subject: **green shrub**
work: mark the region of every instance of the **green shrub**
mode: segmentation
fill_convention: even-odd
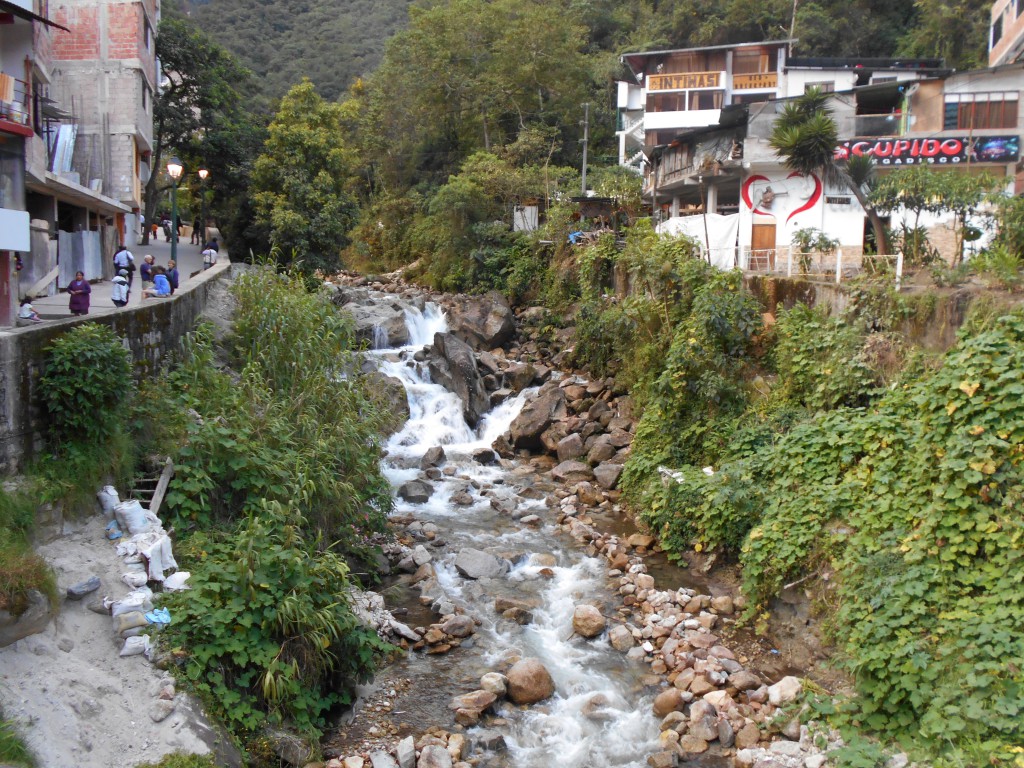
[[[130,402],[134,386],[129,353],[110,328],[87,322],[63,334],[46,349],[47,357],[40,383],[40,392],[52,424],[51,436],[58,448],[73,444],[94,444],[102,442],[118,429],[118,404]]]
[[[12,722],[4,718],[0,711],[0,763],[13,768],[35,768],[37,762],[28,747],[15,728]]]
[[[218,768],[214,758],[209,755],[196,755],[179,752],[175,752],[164,756],[158,763],[146,763],[136,766],[136,768]]]
[[[1024,287],[1024,263],[1020,256],[1001,244],[995,244],[983,253],[973,258],[968,264],[983,275],[991,286],[1014,292]]]
[[[334,705],[351,703],[354,686],[372,672],[377,655],[388,649],[370,629],[360,625],[347,606],[348,569],[343,560],[325,549],[320,540],[310,535],[298,510],[275,501],[265,501],[230,534],[194,534],[182,548],[182,554],[192,565],[191,591],[173,596],[166,602],[176,619],[163,636],[163,641],[182,644],[188,655],[180,671],[218,716],[242,732],[257,732],[267,720],[287,723],[315,735],[325,726],[325,713]]]
[[[23,490],[10,491],[0,488],[0,608],[19,616],[27,607],[27,593],[32,590],[37,590],[48,596],[53,605],[57,605],[57,593],[56,578],[44,559],[33,551],[28,538],[35,521],[35,504],[30,493]]]

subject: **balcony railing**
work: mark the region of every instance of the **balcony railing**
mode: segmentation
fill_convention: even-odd
[[[33,128],[33,124],[31,106],[27,97],[28,91],[27,83],[4,73],[0,73],[0,118],[14,124]]]

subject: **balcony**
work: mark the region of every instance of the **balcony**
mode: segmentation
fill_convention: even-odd
[[[32,117],[28,104],[27,94],[28,90],[25,82],[4,73],[0,73],[0,131],[25,137],[33,136]]]

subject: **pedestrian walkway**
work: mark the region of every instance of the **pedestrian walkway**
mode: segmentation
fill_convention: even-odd
[[[171,244],[164,241],[162,236],[146,245],[138,245],[129,248],[135,258],[136,270],[133,278],[128,307],[138,306],[142,301],[160,301],[160,299],[142,297],[142,288],[139,269],[146,254],[153,255],[155,265],[166,266],[171,257]],[[201,247],[180,241],[177,245],[177,264],[179,272],[179,288],[187,285],[192,276],[203,270]],[[52,296],[33,299],[33,305],[44,320],[70,317],[69,296],[64,291]],[[120,311],[111,301],[111,281],[98,281],[91,283],[92,291],[90,297],[90,315]],[[218,256],[218,263],[228,261],[227,251],[222,246]],[[113,253],[105,258],[112,259]]]

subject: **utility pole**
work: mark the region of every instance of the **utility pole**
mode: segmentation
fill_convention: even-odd
[[[584,103],[584,120],[580,123],[583,126],[584,132],[581,142],[583,146],[582,165],[581,196],[586,197],[587,185],[586,181],[587,175],[587,154],[589,135],[589,103]]]

